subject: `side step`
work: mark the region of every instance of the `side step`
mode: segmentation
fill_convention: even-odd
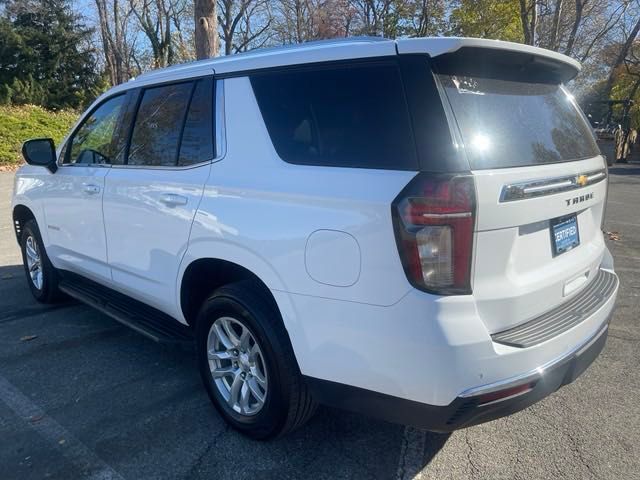
[[[149,338],[160,343],[170,343],[174,344],[193,343],[193,334],[191,329],[170,316],[158,310],[102,285],[80,276],[69,272],[62,272],[62,279],[59,286],[60,290],[72,297],[96,309]]]

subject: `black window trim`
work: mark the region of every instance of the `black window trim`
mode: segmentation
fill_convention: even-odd
[[[418,144],[416,133],[414,136],[421,172],[437,174],[446,173],[470,174],[471,168],[467,156],[458,146],[463,145],[462,137],[450,104],[438,77],[435,73],[432,59],[427,53],[409,53],[398,55],[401,67],[405,67],[411,60],[418,60],[425,63],[425,67],[435,88],[440,107],[443,109],[444,117],[444,126],[448,130],[449,152],[440,152],[445,154],[440,160],[441,164],[437,167],[429,164],[427,158],[432,152],[424,152]],[[413,115],[413,110],[410,105],[411,122],[414,132],[418,127],[419,121]],[[406,92],[407,103],[415,99],[416,92]],[[405,74],[403,70],[403,84],[407,90]]]
[[[201,166],[204,164],[212,162],[213,159],[206,160],[198,163],[186,166],[182,166],[178,165],[183,130],[189,110],[191,100],[197,84],[198,80],[208,77],[213,77],[213,75],[206,75],[195,77],[187,77],[164,82],[150,84],[139,87],[131,121],[131,123],[128,127],[127,138],[123,163],[119,165],[113,165],[117,168],[145,169],[164,170],[179,170]],[[129,165],[129,158],[130,148],[137,117],[146,90],[174,85],[186,84],[191,82],[191,86],[185,111],[182,120],[179,134],[175,159],[175,165]],[[213,150],[216,153],[215,136],[215,78],[213,84],[214,92],[213,97],[214,121],[212,122]]]
[[[58,168],[63,167],[103,168],[111,168],[113,164],[83,164],[69,163],[68,161],[70,156],[71,148],[70,148],[74,138],[78,132],[84,125],[89,117],[106,103],[118,97],[125,96],[131,91],[126,89],[125,91],[121,91],[107,97],[102,100],[80,118],[76,126],[67,137],[63,144],[62,149],[64,149],[64,156],[58,158],[57,161]],[[118,123],[121,122],[126,110],[126,102],[125,107],[122,112],[119,113]]]
[[[216,78],[221,79],[243,78],[245,77],[250,78],[257,75],[275,73],[284,73],[308,69],[313,70],[321,68],[333,68],[340,65],[349,66],[354,66],[366,63],[374,63],[393,62],[397,61],[402,55],[395,53],[394,54],[346,58],[340,59],[325,60],[314,62],[306,62],[245,69],[226,72],[216,74]]]
[[[79,129],[83,125],[85,120],[106,102],[119,96],[132,94],[131,105],[125,104],[125,108],[118,119],[121,123],[127,110],[132,107],[133,115],[129,125],[124,125],[127,137],[124,155],[124,164],[103,164],[79,165],[67,163],[63,163],[63,159],[58,158],[58,166],[71,167],[118,168],[166,170],[186,170],[199,167],[222,160],[226,156],[227,148],[226,141],[224,80],[212,74],[207,74],[148,84],[118,92],[105,98],[86,114],[82,116],[81,120],[64,142],[64,146],[68,146]],[[199,79],[212,78],[213,98],[212,138],[214,157],[197,163],[182,166],[177,164],[173,166],[128,165],[128,155],[135,121],[142,97],[145,89],[175,84],[191,82],[195,85]],[[65,160],[69,153],[69,148],[65,152]]]
[[[175,166],[180,166],[180,156],[182,149],[182,141],[184,133],[185,128],[191,107],[194,95],[200,79],[196,79],[196,80],[192,82],[191,89],[184,114],[181,123],[176,152],[175,162]],[[215,138],[212,138],[213,146],[213,152],[215,152]],[[212,130],[212,136],[215,132],[215,129]],[[215,92],[212,97],[215,98]],[[215,86],[211,86],[215,90]],[[212,114],[213,117],[213,111]]]
[[[455,146],[462,144],[462,140],[452,111],[445,94],[433,69],[431,57],[425,53],[415,53],[398,54],[367,57],[360,57],[276,66],[242,70],[217,74],[216,77],[220,79],[233,78],[249,78],[263,74],[282,73],[328,68],[356,66],[371,64],[376,65],[393,64],[399,68],[404,100],[408,112],[412,139],[418,160],[418,171],[435,173],[450,172],[468,173],[471,169],[466,155]],[[423,152],[418,145],[417,138],[417,120],[414,116],[410,103],[415,92],[410,92],[407,88],[404,67],[410,58],[418,58],[424,61],[434,83],[440,103],[444,111],[444,120],[449,133],[453,151],[443,158],[441,167],[435,168],[427,163]],[[280,160],[291,165],[303,168],[316,165],[289,162],[278,156]],[[370,168],[354,166],[345,167],[337,166],[331,168]],[[381,170],[396,170],[393,168],[377,168]]]

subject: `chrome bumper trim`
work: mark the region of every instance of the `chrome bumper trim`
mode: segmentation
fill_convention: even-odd
[[[521,374],[488,384],[468,389],[457,396],[465,398],[494,392],[505,389],[542,378],[547,371],[557,366],[588,349],[592,345],[608,330],[608,326],[610,315],[598,328],[595,333],[586,340],[562,355],[528,372]]]

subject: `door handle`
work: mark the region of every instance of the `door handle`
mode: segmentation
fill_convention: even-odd
[[[90,195],[94,195],[99,193],[101,188],[97,185],[91,184],[85,184],[83,187],[84,192]]]
[[[160,196],[161,202],[168,206],[182,206],[187,205],[188,201],[187,197],[181,195],[170,193],[165,193]]]

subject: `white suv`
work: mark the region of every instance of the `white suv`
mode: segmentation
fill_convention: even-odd
[[[270,438],[302,425],[320,402],[438,431],[448,431],[510,414],[541,399],[579,376],[603,348],[619,284],[601,230],[607,191],[607,171],[588,124],[571,95],[561,85],[578,74],[580,65],[568,57],[533,47],[489,40],[439,38],[397,40],[353,39],[315,43],[196,62],[151,72],[105,93],[88,109],[55,153],[52,140],[31,140],[22,147],[27,164],[16,173],[13,218],[31,290],[38,301],[53,302],[61,292],[79,299],[158,341],[195,341],[202,378],[213,404],[235,428],[255,438]]]

